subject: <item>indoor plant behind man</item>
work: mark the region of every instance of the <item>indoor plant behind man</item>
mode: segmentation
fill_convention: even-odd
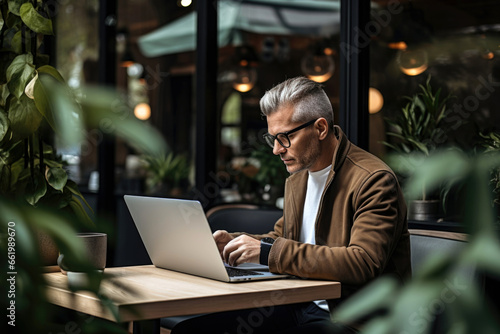
[[[342,300],[346,298],[377,277],[391,274],[402,282],[411,275],[409,240],[406,216],[406,206],[396,177],[387,165],[374,156],[351,143],[339,127],[333,125],[333,112],[330,101],[320,85],[304,77],[297,77],[283,82],[267,92],[260,101],[262,112],[267,118],[268,132],[264,137],[286,166],[290,174],[285,185],[284,215],[276,222],[274,230],[264,235],[230,234],[225,231],[215,231],[214,236],[224,260],[231,265],[252,262],[268,264],[271,272],[286,273],[306,278],[335,280],[342,282]],[[356,330],[347,325],[331,323],[329,314],[341,300],[331,300],[276,307],[253,329],[253,333],[289,331],[295,329],[332,333],[352,333]],[[183,322],[173,328],[172,333],[186,333],[195,328],[203,328],[217,333],[236,332],[239,324],[238,319],[247,319],[254,311],[248,310],[206,315]]]

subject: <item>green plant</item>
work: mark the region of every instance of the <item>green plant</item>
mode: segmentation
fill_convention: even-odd
[[[63,164],[50,144],[53,139],[52,132],[47,129],[49,125],[54,127],[54,116],[50,112],[44,92],[45,88],[38,78],[42,76],[50,76],[60,81],[64,81],[57,70],[48,64],[48,57],[40,53],[38,43],[44,35],[52,35],[52,22],[42,15],[46,10],[44,2],[24,1],[2,1],[1,11],[3,20],[1,26],[2,41],[0,82],[0,193],[24,200],[33,206],[43,205],[73,212],[88,225],[92,223],[81,203],[87,203],[73,181],[69,180]]]
[[[500,153],[500,133],[491,132],[490,133],[484,134],[480,133],[481,140],[480,144],[484,150],[484,154],[496,154]],[[497,211],[500,215],[500,167],[495,167],[490,172],[490,183],[493,189],[494,196],[493,201],[493,205],[496,206]]]
[[[419,85],[420,92],[410,97],[404,96],[409,101],[401,110],[394,120],[386,119],[389,125],[391,130],[386,133],[395,140],[391,142],[384,141],[383,144],[389,147],[398,153],[411,155],[412,157],[407,159],[406,165],[417,161],[421,161],[438,147],[446,130],[442,125],[447,112],[446,104],[452,97],[448,95],[446,98],[441,98],[441,87],[434,92],[430,84],[431,76],[429,76],[426,81],[425,85]],[[393,164],[389,161],[390,165],[403,180],[409,176],[408,169],[403,163]],[[422,184],[420,194],[417,199],[427,200],[430,194],[424,183]]]
[[[87,87],[72,91],[57,70],[49,64],[49,56],[42,53],[45,35],[52,35],[52,21],[49,16],[48,1],[40,0],[0,0],[0,248],[2,252],[2,266],[15,273],[15,299],[16,327],[9,327],[17,332],[60,332],[57,327],[52,327],[50,307],[46,299],[42,260],[38,251],[36,234],[40,231],[46,233],[66,255],[80,263],[82,268],[89,268],[82,257],[83,249],[76,236],[77,231],[90,228],[91,222],[82,204],[85,200],[74,183],[69,178],[53,144],[56,135],[63,145],[73,146],[81,144],[85,138],[86,128],[98,129],[103,135],[120,135],[139,151],[154,155],[161,155],[165,150],[165,144],[157,131],[135,119],[124,98],[110,89]],[[95,328],[97,332],[123,331],[117,327],[111,329],[104,322]],[[0,304],[5,311],[14,299],[2,298]],[[3,270],[0,277],[4,283],[8,279],[7,270]],[[6,285],[2,283],[2,295],[7,296],[9,291]],[[97,293],[95,286],[88,286],[89,290]],[[21,314],[30,316],[27,321],[21,318]],[[92,225],[93,230],[102,226]],[[101,299],[106,304],[106,296]]]
[[[185,186],[188,181],[190,170],[189,162],[184,155],[176,155],[172,152],[165,155],[157,156],[146,155],[142,157],[146,163],[145,167],[146,169],[146,184],[148,192],[153,193],[157,191],[162,187],[166,187],[172,189]]]
[[[441,99],[441,87],[435,93],[430,84],[431,77],[429,75],[425,85],[418,85],[421,91],[411,97],[407,96],[404,98],[410,101],[401,109],[401,113],[397,115],[396,120],[391,120],[387,119],[387,122],[393,130],[386,133],[397,140],[394,143],[384,142],[384,144],[400,153],[404,153],[421,152],[426,155],[436,148],[441,140],[441,136],[445,133],[441,123],[446,116],[446,104],[451,97],[451,95]]]
[[[276,186],[282,188],[284,185],[285,181],[289,174],[281,160],[274,155],[267,145],[258,145],[256,149],[251,153],[250,157],[256,159],[259,163],[259,169],[257,173],[254,178],[262,187],[269,185]]]
[[[468,155],[456,150],[437,151],[427,158],[414,173],[408,185],[409,193],[416,194],[420,192],[420,185],[423,181],[431,187],[438,187],[441,183],[459,180],[463,183],[465,192],[463,224],[469,235],[468,244],[462,251],[447,255],[436,254],[426,262],[421,270],[415,273],[412,279],[402,286],[392,277],[383,277],[376,280],[347,302],[335,312],[334,319],[346,322],[369,318],[362,333],[434,333],[433,328],[437,311],[440,316],[443,333],[470,333],[478,331],[482,333],[498,333],[500,329],[497,315],[498,311],[488,298],[488,292],[484,292],[484,287],[479,281],[454,294],[454,299],[448,299],[446,305],[435,310],[430,310],[436,302],[442,300],[444,292],[450,282],[462,282],[461,269],[474,266],[479,273],[488,277],[500,278],[500,244],[495,223],[495,217],[491,204],[491,193],[489,185],[489,174],[492,168],[500,168],[500,155],[497,151],[493,154],[478,154]]]

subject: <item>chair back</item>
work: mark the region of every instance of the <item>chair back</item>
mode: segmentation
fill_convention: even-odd
[[[272,208],[263,208],[256,205],[240,204],[225,204],[214,207],[207,212],[207,218],[213,232],[217,230],[225,230],[229,232],[246,232],[252,234],[264,234],[273,230],[276,222],[283,214],[282,209]]]
[[[410,229],[411,261],[412,270],[413,274],[419,271],[423,264],[431,257],[438,254],[443,255],[457,254],[459,252],[467,245],[467,234],[441,231],[426,230]],[[480,278],[475,266],[471,265],[470,267],[464,268],[459,268],[460,276],[467,281],[468,284]]]

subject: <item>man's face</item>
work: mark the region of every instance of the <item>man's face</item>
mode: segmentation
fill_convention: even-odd
[[[315,124],[314,124],[289,135],[290,142],[291,144],[289,148],[285,148],[275,139],[274,144],[273,153],[280,156],[288,171],[291,174],[307,169],[311,171],[316,171],[315,166],[320,155],[320,147]],[[273,135],[292,130],[303,123],[292,122],[293,107],[284,107],[267,117],[268,133]]]

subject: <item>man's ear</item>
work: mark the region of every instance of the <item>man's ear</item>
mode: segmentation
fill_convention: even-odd
[[[317,130],[319,135],[319,139],[322,140],[326,138],[328,134],[329,128],[327,120],[324,118],[320,118],[316,121],[315,126],[316,130]]]

